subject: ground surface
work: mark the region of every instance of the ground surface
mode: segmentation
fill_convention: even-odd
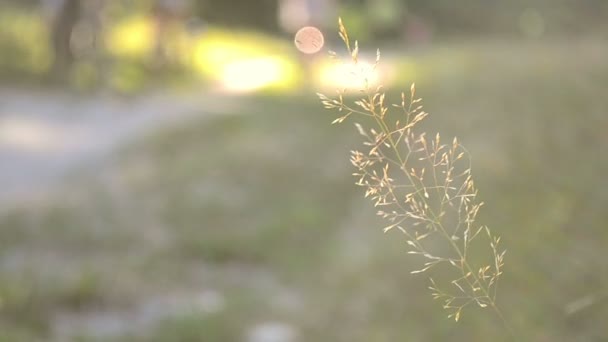
[[[2,165],[0,179],[3,192],[0,201],[10,201],[54,184],[68,172],[87,164],[98,162],[114,152],[118,148],[136,140],[149,132],[180,124],[195,117],[238,111],[239,100],[221,95],[198,91],[183,92],[161,91],[133,97],[121,97],[109,94],[101,94],[97,96],[72,94],[62,91],[3,88],[0,92],[0,161]]]
[[[359,144],[353,125],[329,126],[334,114],[321,110],[313,96],[260,96],[236,99],[194,95],[176,96],[164,94],[132,99],[73,99],[60,94],[3,91],[0,100],[2,143],[0,154],[3,211],[0,221],[0,341],[364,341],[507,340],[507,335],[490,315],[472,309],[458,325],[446,319],[440,305],[430,299],[425,278],[408,274],[415,267],[399,234],[383,235],[373,210],[353,183],[347,152]],[[605,255],[608,195],[607,188],[608,71],[605,45],[588,42],[577,45],[553,43],[542,44],[476,43],[455,48],[447,44],[404,58],[402,78],[415,80],[431,116],[425,128],[449,136],[458,135],[471,152],[477,185],[486,204],[481,219],[502,235],[509,254],[499,301],[518,332],[538,341],[602,340],[608,338],[603,324],[607,311],[608,265]],[[56,146],[13,134],[24,123],[61,138]]]

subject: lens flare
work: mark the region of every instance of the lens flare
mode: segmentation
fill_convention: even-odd
[[[306,54],[312,54],[316,53],[320,51],[324,44],[324,37],[322,33],[318,28],[310,26],[306,26],[297,31],[294,41],[296,47],[300,51]]]

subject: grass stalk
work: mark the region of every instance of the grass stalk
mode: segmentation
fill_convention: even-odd
[[[443,301],[443,307],[449,311],[448,317],[458,321],[464,308],[472,304],[482,308],[491,308],[512,338],[516,340],[515,332],[496,303],[498,281],[501,276],[505,252],[500,246],[500,237],[493,234],[487,226],[479,225],[476,221],[476,217],[483,203],[476,200],[477,192],[472,179],[469,152],[454,138],[451,144],[442,144],[439,133],[432,139],[428,139],[425,132],[418,133],[417,126],[429,114],[422,110],[421,99],[416,97],[416,90],[413,84],[408,95],[401,93],[401,102],[389,106],[385,103],[386,93],[381,86],[372,89],[369,80],[369,75],[360,67],[358,42],[351,43],[346,28],[339,19],[339,32],[350,58],[349,63],[357,79],[362,82],[357,90],[364,96],[350,104],[346,100],[350,95],[346,89],[338,91],[335,97],[317,94],[326,109],[335,109],[343,114],[332,122],[341,123],[354,114],[373,119],[374,127],[368,128],[356,123],[357,128],[364,139],[365,152],[352,151],[351,162],[356,168],[357,185],[366,188],[365,197],[369,197],[379,209],[377,213],[389,222],[384,231],[396,229],[403,233],[410,249],[407,253],[416,255],[425,260],[420,269],[410,272],[415,274],[427,272],[440,275],[440,281],[429,275],[431,293],[434,298]],[[378,51],[374,71],[381,60]],[[330,56],[338,57],[333,51]],[[448,243],[438,243],[439,239]]]

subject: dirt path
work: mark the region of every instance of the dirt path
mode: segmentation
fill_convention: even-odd
[[[26,90],[0,89],[0,190],[0,207],[26,199],[51,187],[69,172],[102,160],[118,147],[162,127],[197,117],[234,112],[241,108],[242,101],[222,95],[195,92],[183,93],[157,92],[130,98],[107,94],[85,97],[81,97],[63,92]]]

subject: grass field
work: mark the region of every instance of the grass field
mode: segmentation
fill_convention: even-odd
[[[63,189],[21,208],[11,209],[0,218],[0,341],[259,341],[264,331],[275,336],[293,336],[300,341],[460,341],[509,340],[499,323],[483,311],[471,310],[457,325],[447,318],[439,303],[431,300],[425,279],[408,274],[414,268],[399,233],[381,234],[381,223],[350,177],[349,150],[358,146],[358,136],[351,124],[329,126],[334,114],[323,110],[312,93],[300,96],[257,96],[246,110],[153,134],[122,151],[99,169],[78,172]],[[508,253],[498,301],[518,332],[534,341],[600,341],[608,338],[604,323],[608,310],[608,260],[606,256],[608,217],[608,96],[608,48],[598,40],[578,43],[548,42],[540,44],[476,43],[455,47],[444,45],[417,52],[410,57],[415,72],[397,75],[404,88],[413,80],[431,116],[425,126],[430,132],[440,131],[445,138],[457,135],[473,156],[473,174],[485,205],[480,218],[502,236]]]

